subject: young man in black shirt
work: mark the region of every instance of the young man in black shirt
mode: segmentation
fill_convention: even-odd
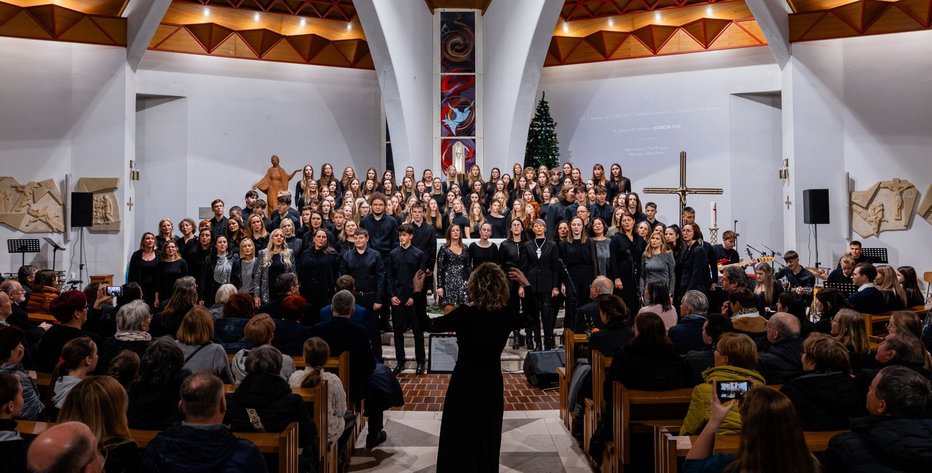
[[[214,216],[210,219],[212,239],[216,239],[219,235],[225,234],[228,219],[224,215],[225,202],[221,199],[216,199],[212,201],[211,206]]]
[[[373,249],[368,247],[369,236],[365,229],[359,227],[354,236],[355,248],[348,251],[341,255],[340,274],[353,276],[356,291],[354,294],[356,302],[366,309],[366,328],[372,349],[378,362],[382,362],[382,349],[380,331],[379,312],[382,308],[382,302],[385,292],[385,267],[381,255]]]
[[[397,375],[403,370],[406,361],[404,341],[404,334],[409,326],[414,334],[415,354],[417,365],[416,373],[420,375],[426,373],[423,329],[416,315],[414,305],[415,291],[413,281],[418,271],[426,270],[427,258],[424,252],[411,245],[415,233],[413,225],[403,224],[398,230],[398,235],[400,246],[390,251],[386,267],[387,273],[387,287],[390,299],[397,365],[393,372]]]

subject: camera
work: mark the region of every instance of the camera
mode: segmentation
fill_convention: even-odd
[[[716,384],[716,392],[718,397],[721,401],[736,400],[742,400],[751,387],[751,386],[749,381],[723,381]]]
[[[107,286],[105,290],[106,295],[110,297],[118,297],[122,296],[122,286]]]

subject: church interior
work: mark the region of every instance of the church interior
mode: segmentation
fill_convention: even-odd
[[[9,243],[0,256],[0,272],[10,277],[25,263],[57,271],[81,287],[98,275],[120,286],[144,232],[155,232],[160,219],[209,219],[214,198],[239,206],[276,155],[286,172],[330,163],[338,177],[344,168],[394,170],[397,177],[409,166],[442,178],[451,159],[478,165],[484,178],[495,167],[505,173],[525,161],[529,127],[541,98],[547,100],[559,143],[558,163],[570,162],[587,179],[594,165],[618,163],[643,202],[656,202],[658,221],[679,222],[681,201],[695,209],[695,220],[711,244],[721,243],[725,230],[736,233],[740,259],[777,258],[795,250],[803,267],[834,269],[856,239],[866,248],[884,250],[889,265],[915,267],[924,293],[932,265],[932,8],[929,0],[0,0],[0,239]],[[527,350],[509,350],[502,357],[506,396],[500,472],[621,472],[634,456],[635,470],[677,471],[677,442],[663,444],[666,426],[644,422],[637,443],[616,441],[599,465],[588,455],[588,437],[598,425],[601,405],[588,406],[596,419],[574,427],[561,389],[536,390],[519,373]],[[435,463],[447,375],[415,376],[407,371],[400,377],[408,406],[385,413],[388,440],[380,450],[367,450],[360,435],[348,472],[442,472]],[[472,52],[467,70],[450,66],[444,14],[467,16]],[[85,227],[73,226],[74,193],[93,193],[93,222]],[[459,105],[448,102],[448,80],[466,80]],[[593,359],[594,384],[604,380],[606,368]],[[826,190],[818,212],[811,190]],[[37,248],[25,248],[25,239],[39,239]],[[813,224],[810,212],[826,215]]]

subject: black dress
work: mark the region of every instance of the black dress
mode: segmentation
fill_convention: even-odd
[[[459,350],[457,361],[448,386],[443,410],[436,470],[440,472],[481,472],[498,471],[504,401],[503,384],[500,358],[510,332],[521,327],[525,321],[504,307],[492,313],[475,307],[463,305],[448,314],[432,320],[432,331],[451,331],[456,333]]]
[[[483,263],[488,262],[499,263],[499,251],[497,246],[492,242],[488,248],[480,247],[477,242],[471,242],[468,248],[468,253],[471,260],[471,268],[474,268]]]
[[[622,283],[622,288],[620,295],[624,301],[630,316],[636,315],[640,307],[640,296],[637,284],[645,242],[638,234],[633,233],[633,240],[629,239],[622,231],[613,236],[610,245],[610,257],[608,273],[611,280],[620,279]]]
[[[145,302],[151,306],[154,302],[156,289],[156,275],[159,259],[157,251],[153,260],[144,260],[142,256],[142,250],[137,250],[132,254],[129,265],[127,282],[137,282],[142,289]]]
[[[588,240],[584,243],[580,240],[573,240],[572,242],[564,241],[559,242],[560,257],[564,266],[563,270],[568,273],[569,278],[563,277],[566,294],[566,301],[564,326],[572,327],[578,307],[584,305],[589,302],[589,288],[597,273],[597,264],[594,247],[592,241]]]
[[[175,261],[159,261],[156,271],[156,290],[159,296],[160,303],[163,306],[167,304],[173,293],[174,284],[177,279],[188,275],[188,267],[185,259],[179,259]]]

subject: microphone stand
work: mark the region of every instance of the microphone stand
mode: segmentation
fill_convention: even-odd
[[[573,297],[567,297],[567,300],[564,304],[565,309],[571,298],[576,312],[573,315],[574,326],[578,315],[578,292],[572,279],[567,267],[562,258],[557,258],[569,284],[568,286],[572,289]],[[565,331],[567,327],[564,325],[564,338],[563,343],[565,346]],[[567,312],[565,310],[564,323],[565,324]],[[586,325],[591,327],[591,323]]]

